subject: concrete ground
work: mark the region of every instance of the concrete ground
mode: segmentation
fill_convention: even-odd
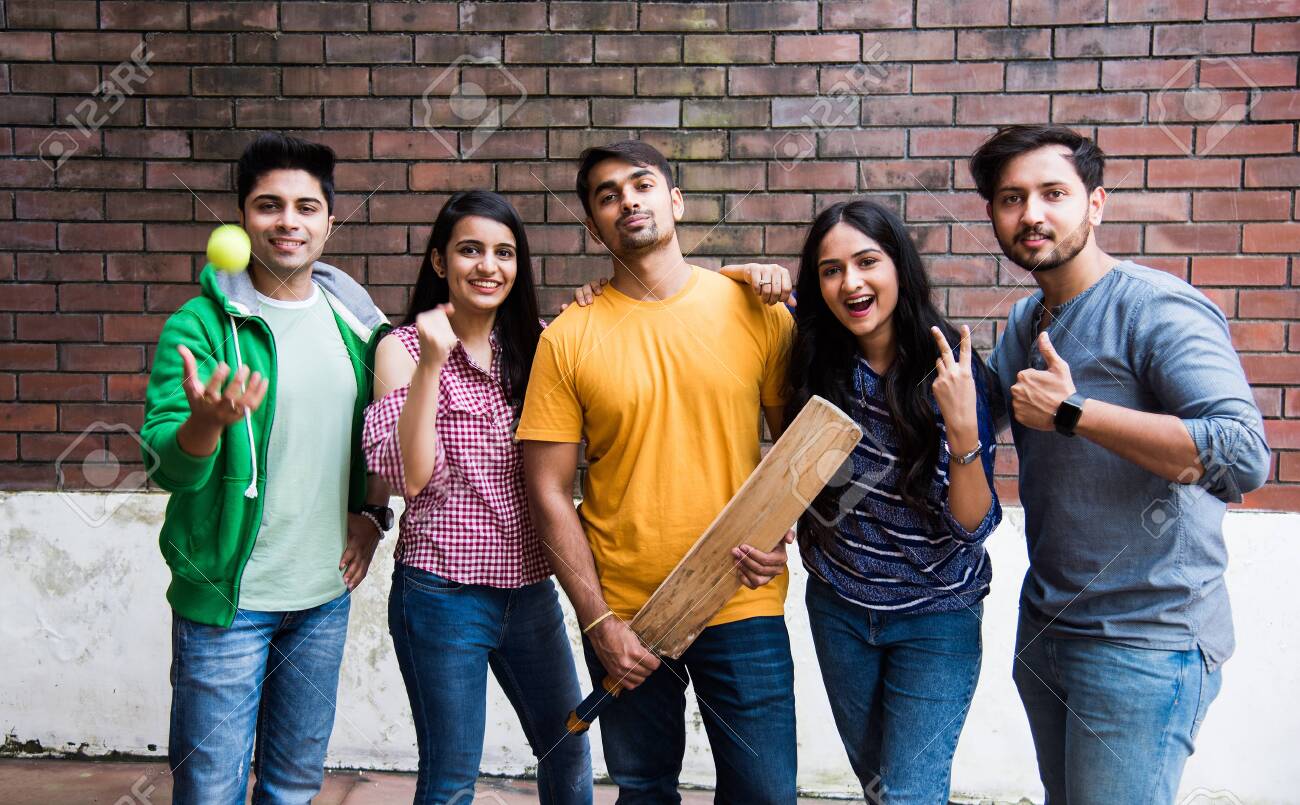
[[[164,763],[63,760],[59,759],[0,759],[0,801],[24,805],[87,805],[92,802],[107,805],[168,805],[171,801],[171,781]],[[412,801],[415,785],[414,775],[399,773],[340,771],[328,773],[321,794],[313,801],[318,805],[388,805]],[[484,777],[480,779],[473,802],[477,805],[509,805],[537,802],[536,786],[528,781]],[[712,791],[683,791],[683,804],[696,805],[713,802]],[[613,805],[617,790],[610,786],[596,786],[595,805]],[[824,805],[829,801],[800,799],[800,803],[820,803]],[[461,805],[471,805],[466,797]]]

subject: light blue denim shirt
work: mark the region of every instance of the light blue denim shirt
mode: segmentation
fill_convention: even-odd
[[[1206,473],[1194,484],[1172,483],[1085,439],[1030,429],[1010,420],[1019,460],[1019,494],[1025,513],[1030,566],[1021,590],[1021,613],[1028,623],[1052,636],[1105,639],[1139,647],[1170,650],[1200,648],[1211,671],[1233,654],[1234,640],[1228,593],[1223,579],[1227,561],[1222,525],[1227,503],[1264,484],[1271,464],[1261,419],[1222,312],[1192,285],[1163,272],[1123,261],[1077,297],[1058,308],[1047,330],[1055,349],[1069,365],[1075,386],[1083,396],[1141,411],[1181,417],[1195,444]],[[1004,396],[1000,417],[1009,416],[1010,389],[1021,369],[1046,368],[1035,339],[1042,292],[1016,302],[990,363]]]

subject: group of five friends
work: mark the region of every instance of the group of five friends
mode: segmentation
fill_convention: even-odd
[[[1017,301],[988,360],[937,309],[929,276],[907,227],[889,206],[864,198],[829,205],[811,221],[795,275],[768,263],[707,270],[688,263],[675,230],[687,204],[668,161],[647,143],[629,140],[589,149],[578,160],[576,187],[589,235],[609,250],[612,278],[590,282],[548,327],[540,318],[526,227],[506,198],[484,189],[454,193],[436,216],[403,324],[393,329],[358,282],[319,259],[334,225],[333,152],[274,132],[257,137],[238,162],[237,203],[254,255],[246,273],[202,272],[201,291],[166,322],[155,354],[141,437],[158,458],[152,479],[171,494],[159,544],[173,575],[170,756],[177,803],[242,803],[252,768],[256,803],[307,803],[321,788],[351,597],[392,519],[389,491],[404,497],[387,622],[412,711],[419,754],[417,803],[472,800],[484,739],[489,670],[506,693],[535,756],[542,803],[591,803],[593,774],[587,736],[567,732],[566,715],[582,696],[553,574],[576,612],[590,677],[614,676],[626,690],[600,720],[605,762],[622,803],[675,803],[686,741],[685,690],[693,685],[715,764],[719,803],[793,803],[797,795],[794,669],[785,617],[787,547],[796,541],[809,577],[806,602],[818,662],[839,734],[869,803],[947,803],[953,757],[981,670],[981,611],[992,573],[984,542],[1003,517],[994,482],[996,436],[1008,424],[1016,447],[1029,557],[1012,673],[1027,714],[1048,804],[1170,804],[1233,645],[1222,523],[1226,505],[1264,482],[1271,462],[1259,415],[1220,309],[1180,278],[1104,253],[1095,240],[1106,202],[1100,149],[1069,128],[1014,125],[991,136],[969,162],[1002,252],[1037,281],[1038,292]],[[627,624],[759,463],[763,426],[775,438],[813,394],[831,400],[864,430],[850,459],[773,552],[744,545],[733,556],[743,586],[678,660],[656,657]],[[581,504],[574,508],[574,483],[585,452]]]

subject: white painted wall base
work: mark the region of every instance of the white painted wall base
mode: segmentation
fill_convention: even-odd
[[[163,596],[168,577],[155,542],[166,496],[159,494],[110,495],[0,492],[0,635],[5,656],[0,680],[0,730],[17,742],[34,741],[53,753],[165,755],[170,694],[168,679],[170,613]],[[1226,525],[1232,561],[1228,576],[1237,627],[1238,653],[1226,666],[1222,694],[1212,707],[1184,777],[1185,805],[1220,803],[1294,803],[1300,800],[1300,708],[1294,694],[1300,687],[1300,601],[1294,574],[1300,566],[1300,514],[1233,512]],[[1008,508],[1006,521],[988,542],[995,569],[992,593],[985,603],[983,673],[955,761],[954,792],[1009,801],[1041,799],[1028,727],[1010,676],[1018,588],[1026,566],[1022,510]],[[342,767],[412,770],[417,758],[408,705],[387,632],[386,606],[392,542],[382,543],[369,578],[355,595],[329,763]],[[796,562],[787,613],[796,662],[801,787],[810,792],[860,795],[835,731],[813,651],[802,597],[806,575]],[[516,776],[530,771],[531,753],[502,692],[492,683],[483,772]],[[688,716],[689,731],[683,782],[711,785],[712,763],[701,722]],[[592,732],[597,774],[603,772],[598,725]],[[1211,799],[1209,792],[1230,792],[1235,799]]]

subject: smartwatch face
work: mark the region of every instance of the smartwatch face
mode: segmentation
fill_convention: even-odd
[[[1073,435],[1073,431],[1082,413],[1082,407],[1072,399],[1068,398],[1060,404],[1055,419],[1055,427],[1060,432],[1069,435]]]

